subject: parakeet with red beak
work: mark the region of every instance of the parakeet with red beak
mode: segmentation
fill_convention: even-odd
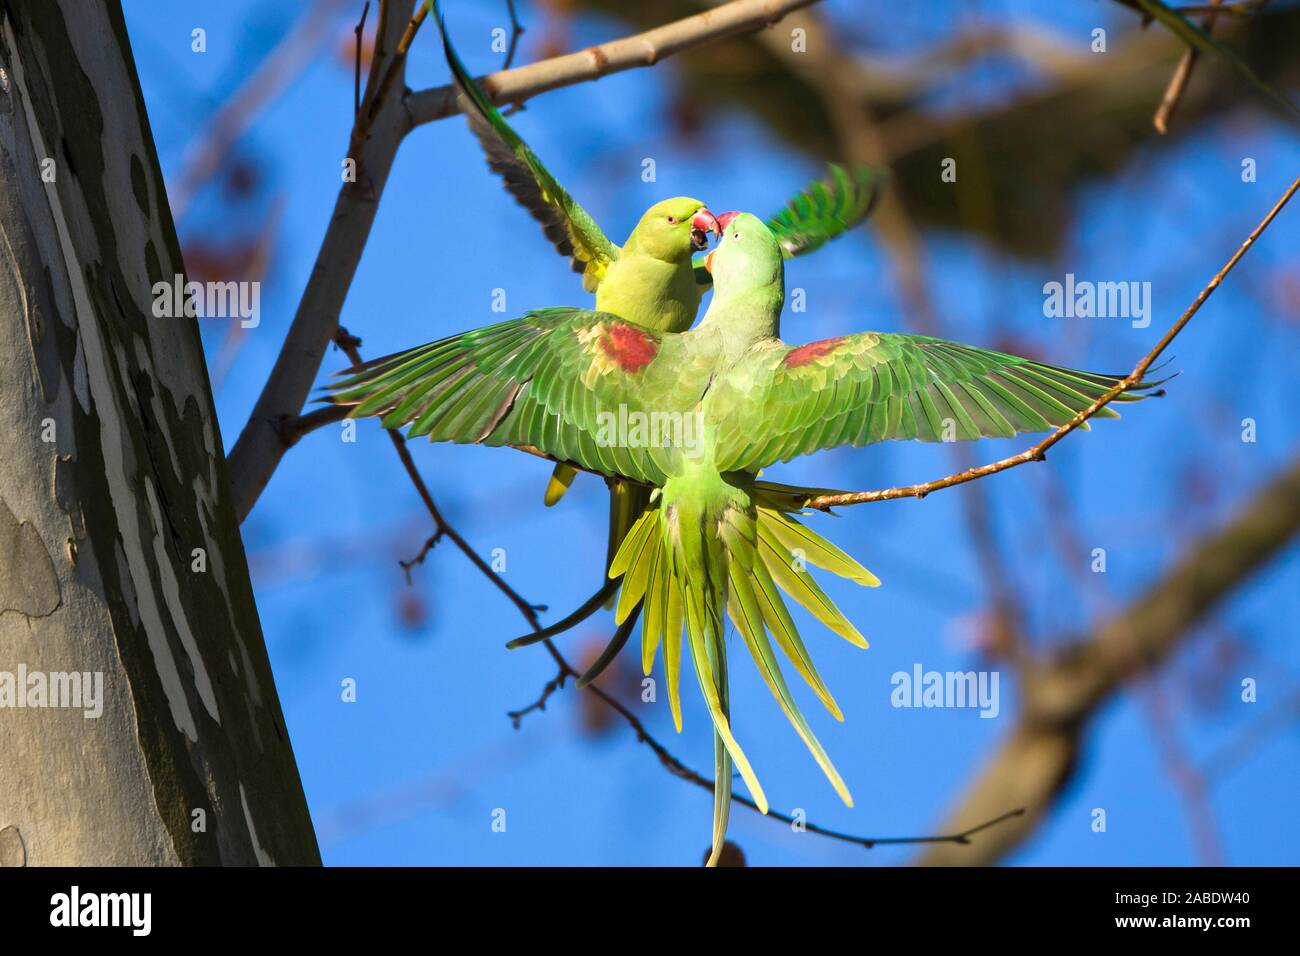
[[[821,449],[894,439],[961,440],[1047,430],[1067,422],[1120,380],[928,337],[866,332],[791,347],[778,337],[785,285],[782,248],[773,232],[754,215],[718,216],[725,229],[720,245],[707,257],[716,292],[699,325],[681,334],[653,330],[609,313],[569,308],[547,309],[357,366],[331,386],[333,402],[352,405],[351,416],[379,415],[385,428],[410,424],[409,438],[538,449],[554,459],[647,490],[647,506],[619,545],[607,574],[623,580],[615,619],[625,623],[643,605],[642,658],[648,674],[662,645],[670,709],[680,731],[679,680],[683,635],[715,732],[715,800],[710,864],[718,860],[727,828],[734,763],[758,808],[766,813],[767,799],[730,725],[724,620],[729,616],[775,698],[843,801],[852,805],[847,787],[801,713],[780,671],[773,640],[836,719],[843,715],[816,670],[780,594],[786,592],[832,630],[860,647],[867,643],[817,584],[804,563],[871,587],[879,583],[866,569],[795,518],[807,496],[757,480],[760,469]],[[609,433],[609,419],[666,415],[696,423],[691,442]],[[1116,399],[1131,402],[1156,383],[1144,382]],[[1116,417],[1109,407],[1096,417]]]
[[[658,332],[680,333],[689,329],[713,280],[696,253],[704,249],[708,232],[717,232],[717,223],[702,201],[685,197],[664,200],[648,208],[622,246],[616,246],[549,171],[504,118],[465,67],[449,38],[440,4],[433,4],[460,106],[485,153],[490,167],[500,175],[509,193],[541,223],[545,235],[582,275],[583,289],[596,295],[596,310],[618,316],[641,327]],[[860,164],[850,171],[831,165],[826,182],[815,182],[767,222],[786,258],[813,251],[863,221],[875,205],[885,179],[883,170]],[[648,491],[633,485],[611,482],[607,559],[611,559],[630,527],[646,509]],[[543,502],[550,507],[562,498],[578,472],[568,464],[557,464],[546,489]],[[587,676],[594,677],[623,644],[636,617],[615,638]],[[602,603],[594,599],[555,628],[556,632],[573,624]]]

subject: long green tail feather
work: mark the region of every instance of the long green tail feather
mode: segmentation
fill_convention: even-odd
[[[747,577],[733,565],[731,573],[732,600],[729,604],[729,614],[743,638],[762,676],[793,726],[845,804],[852,807],[853,801],[847,787],[793,699],[766,634],[758,601]]]
[[[759,555],[777,585],[830,629],[855,645],[865,649],[869,646],[867,641],[839,610],[811,576],[796,564],[790,552],[783,547],[771,531],[769,518],[760,509],[758,525],[759,539]]]
[[[657,514],[647,510],[639,518],[625,537],[627,547],[619,549],[614,555],[607,572],[610,578],[623,577],[615,617],[617,623],[623,623],[634,607],[638,605],[646,591],[651,561],[660,546]]]
[[[607,567],[611,565],[623,540],[646,511],[650,499],[651,489],[623,482],[612,482],[610,488],[608,535],[606,562]],[[623,587],[626,591],[627,585],[626,581]]]
[[[716,867],[724,847],[732,797],[731,760],[723,737],[715,729],[714,736],[714,752],[715,762],[712,840],[710,854],[706,862],[706,867]]]
[[[675,586],[668,563],[669,559],[665,554],[662,579],[665,592],[665,610],[663,634],[665,680],[668,686],[669,704],[676,732],[680,733],[682,729],[682,716],[680,694],[681,649],[683,625],[683,615],[679,588]]]
[[[662,541],[658,541],[653,557],[647,582],[645,601],[643,608],[642,657],[643,673],[648,677],[652,671],[655,655],[665,627],[666,605],[664,587],[667,581],[667,568]]]
[[[716,867],[724,847],[732,799],[732,759],[726,740],[715,726],[714,737],[715,772],[714,776],[713,823],[710,855],[706,863],[706,867]],[[726,719],[730,718],[729,686],[725,649],[720,628],[716,628],[713,633],[713,641],[708,649],[716,680],[721,712]],[[755,798],[765,813],[766,806],[759,793]]]
[[[760,811],[767,813],[766,797],[743,750],[734,737],[725,705],[726,690],[719,680],[725,673],[725,647],[722,642],[722,615],[725,604],[725,559],[720,541],[703,535],[704,513],[686,514],[684,505],[674,519],[677,527],[670,529],[662,520],[662,510],[658,509],[669,557],[669,570],[680,594],[686,623],[686,635],[695,667],[696,676],[716,730]],[[720,661],[715,668],[714,656]]]
[[[843,721],[843,714],[812,662],[805,646],[764,563],[759,562],[754,565],[753,580],[759,600],[759,607],[766,626],[795,668],[814,691],[827,709],[838,720]]]
[[[702,596],[688,581],[684,594],[687,642],[690,646],[697,678],[712,718],[715,729],[761,812],[767,813],[767,800],[747,758],[734,737],[718,680],[718,676],[710,659],[711,654],[716,652],[715,644],[719,641],[720,621],[705,623],[708,618],[716,616],[715,611],[704,609]]]
[[[621,578],[623,588],[615,618],[624,628],[643,613],[641,658],[645,672],[650,674],[658,648],[662,645],[669,703],[676,729],[681,732],[680,659],[683,632],[716,734],[714,832],[710,863],[717,863],[728,818],[733,764],[762,810],[767,801],[731,726],[723,616],[734,623],[772,695],[841,799],[852,807],[852,795],[795,700],[778,663],[774,641],[836,719],[844,717],[816,669],[780,594],[783,589],[834,632],[865,648],[866,641],[801,565],[805,561],[865,586],[875,586],[879,581],[855,560],[799,523],[784,509],[800,507],[819,490],[773,485],[753,486],[751,498],[763,506],[744,505],[745,486],[722,486],[717,500],[695,486],[675,494],[673,506],[665,505],[672,481],[626,534],[609,568],[610,577]]]
[[[877,577],[840,549],[808,529],[788,514],[768,509],[765,514],[773,519],[766,525],[777,540],[793,555],[802,555],[806,562],[868,587],[877,587],[880,583]]]

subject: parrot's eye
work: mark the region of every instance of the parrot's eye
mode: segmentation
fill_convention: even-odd
[[[677,224],[677,218],[672,215],[667,216],[667,221],[669,225],[673,225]]]

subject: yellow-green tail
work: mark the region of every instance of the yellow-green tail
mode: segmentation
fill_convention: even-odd
[[[624,482],[618,482],[611,486],[610,495],[607,552],[605,562],[606,572],[612,564],[623,541],[649,506],[652,489]],[[614,595],[605,604],[606,609],[613,608],[616,599]]]
[[[701,503],[691,493],[676,493],[670,480],[624,538],[607,572],[611,578],[623,576],[615,617],[621,625],[643,601],[642,663],[648,675],[662,643],[669,707],[678,732],[682,725],[680,694],[681,639],[684,628],[692,660],[715,730],[715,786],[713,843],[709,863],[715,864],[723,846],[729,810],[733,761],[759,810],[767,812],[766,797],[731,729],[723,614],[730,616],[774,697],[843,801],[852,807],[852,796],[796,704],[782,674],[769,634],[836,719],[844,717],[814,666],[779,592],[783,590],[829,627],[859,647],[868,644],[820,588],[807,570],[810,564],[870,587],[880,583],[868,570],[792,517],[794,511],[814,492],[761,483],[746,487],[728,485],[719,477]]]

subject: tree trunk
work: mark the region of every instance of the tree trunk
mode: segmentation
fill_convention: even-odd
[[[185,272],[120,9],[113,0],[0,1],[0,865],[319,864],[319,854],[266,654],[232,503],[228,476],[195,319],[154,317],[153,285]]]

